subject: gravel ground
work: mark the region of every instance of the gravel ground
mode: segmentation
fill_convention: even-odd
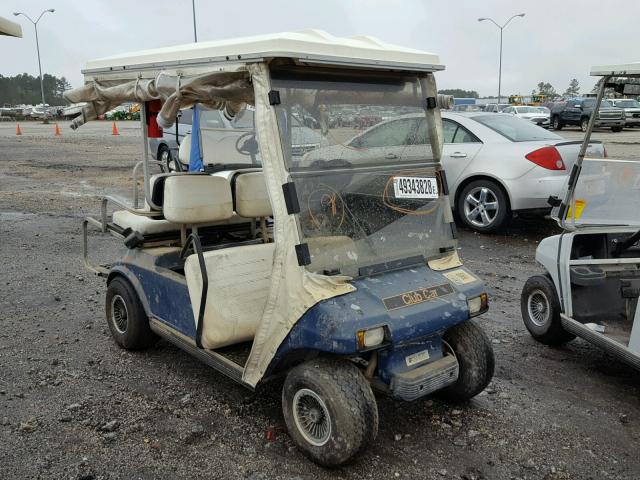
[[[308,462],[295,448],[284,429],[277,385],[252,394],[164,341],[144,353],[123,352],[111,341],[104,318],[104,281],[84,271],[81,256],[81,217],[100,210],[94,196],[108,192],[130,197],[130,173],[133,162],[141,157],[137,125],[125,122],[119,124],[121,136],[113,137],[108,122],[92,122],[74,134],[63,125],[61,137],[53,137],[53,125],[22,124],[24,136],[14,136],[15,124],[0,124],[0,258],[3,268],[0,308],[0,479],[197,479],[201,478],[298,479],[424,478],[433,479],[639,479],[640,461],[636,453],[640,445],[640,375],[589,344],[578,339],[564,348],[549,348],[534,342],[525,330],[520,317],[520,290],[527,277],[541,270],[534,262],[536,243],[556,230],[549,220],[516,221],[510,229],[497,235],[479,235],[460,229],[461,254],[467,266],[484,279],[491,294],[491,311],[479,319],[493,341],[497,364],[495,378],[487,390],[466,405],[448,405],[434,398],[407,404],[379,396],[380,432],[376,443],[352,464],[329,471]],[[633,144],[640,144],[640,130],[618,133],[600,132],[595,135],[606,142],[610,156],[632,157]],[[102,260],[113,259],[121,249],[120,242],[110,237],[91,234],[92,251]],[[562,131],[570,140],[582,137],[579,131]]]

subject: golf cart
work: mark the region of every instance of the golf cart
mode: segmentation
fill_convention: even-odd
[[[640,311],[637,307],[640,288],[640,163],[635,160],[585,157],[596,119],[592,115],[577,161],[573,167],[562,199],[550,199],[554,206],[553,215],[565,232],[540,241],[535,258],[546,270],[545,275],[536,275],[528,279],[522,291],[521,306],[525,326],[536,340],[549,345],[563,344],[578,336],[604,349],[614,356],[636,368],[640,368]],[[600,76],[595,112],[600,105],[606,88],[624,95],[638,95],[640,84],[626,83],[628,78],[640,78],[640,63],[626,65],[593,67],[590,75]]]
[[[350,460],[377,436],[378,412],[372,388],[408,402],[436,392],[454,401],[464,401],[480,393],[493,378],[494,360],[491,344],[480,326],[472,318],[488,310],[485,285],[462,265],[458,256],[445,175],[441,168],[442,128],[439,108],[453,99],[438,96],[433,72],[444,69],[436,55],[386,44],[370,37],[338,38],[316,30],[195,44],[133,53],[89,62],[84,72],[86,85],[67,94],[71,100],[88,102],[73,128],[121,102],[135,99],[141,103],[145,207],[138,208],[104,197],[100,218],[88,217],[84,223],[85,263],[90,270],[107,278],[106,317],[113,339],[125,349],[143,349],[162,337],[251,390],[272,378],[284,378],[282,397],[284,419],[293,442],[316,463],[332,467]],[[247,157],[246,163],[228,164],[222,156],[202,170],[151,175],[147,138],[171,127],[178,110],[196,104],[217,109],[231,118],[248,108],[255,110],[255,128],[236,149]],[[337,158],[321,158],[306,166],[296,160],[292,129],[296,117],[312,116],[325,144],[343,142],[354,134],[352,126],[328,126],[328,112],[367,108],[423,112],[429,138],[419,143],[422,156],[387,150],[388,138],[370,150],[370,160],[353,166]],[[87,228],[90,224],[123,240],[126,250],[121,259],[108,265],[93,264],[87,253]],[[194,137],[181,143],[180,162],[192,167]],[[409,131],[387,131],[391,140],[408,141]]]

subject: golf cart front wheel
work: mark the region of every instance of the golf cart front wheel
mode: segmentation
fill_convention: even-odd
[[[106,297],[106,314],[108,326],[116,343],[127,350],[139,350],[153,345],[158,337],[151,331],[145,311],[135,291],[127,280],[121,277],[115,277],[108,285]]]
[[[559,345],[572,340],[575,336],[565,331],[561,324],[559,301],[554,284],[548,275],[536,275],[529,278],[524,285],[521,296],[521,310],[524,323],[527,329],[534,339],[544,344],[551,345]]]
[[[457,381],[440,392],[441,396],[450,401],[462,402],[472,398],[484,390],[493,378],[495,363],[494,352],[488,337],[480,326],[472,319],[451,328],[444,334],[443,339],[446,353],[455,355],[458,362],[459,372]]]
[[[290,435],[295,444],[313,461],[323,466],[334,467],[347,462],[360,452],[376,437],[378,429],[378,412],[375,399],[369,384],[357,367],[348,361],[318,358],[304,363],[292,369],[287,376],[283,389],[282,401],[284,418]]]

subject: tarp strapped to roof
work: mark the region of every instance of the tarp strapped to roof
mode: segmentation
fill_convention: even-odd
[[[81,114],[71,123],[71,128],[76,129],[81,125],[111,110],[124,102],[143,102],[161,99],[162,107],[157,119],[159,126],[166,129],[173,124],[179,110],[198,103],[213,109],[228,109],[237,112],[245,103],[253,103],[253,87],[252,89],[248,71],[216,72],[187,77],[168,75],[160,72],[154,79],[119,80],[92,81],[82,87],[66,92],[63,96],[72,103],[86,102]]]

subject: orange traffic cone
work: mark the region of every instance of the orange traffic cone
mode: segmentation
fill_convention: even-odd
[[[55,136],[60,136],[61,134],[60,128],[59,127],[57,123],[55,125]]]
[[[113,122],[112,131],[112,135],[116,136],[119,135],[118,129],[115,121]]]
[[[17,124],[16,131],[16,135],[22,135],[22,131],[19,125],[20,124]]]

